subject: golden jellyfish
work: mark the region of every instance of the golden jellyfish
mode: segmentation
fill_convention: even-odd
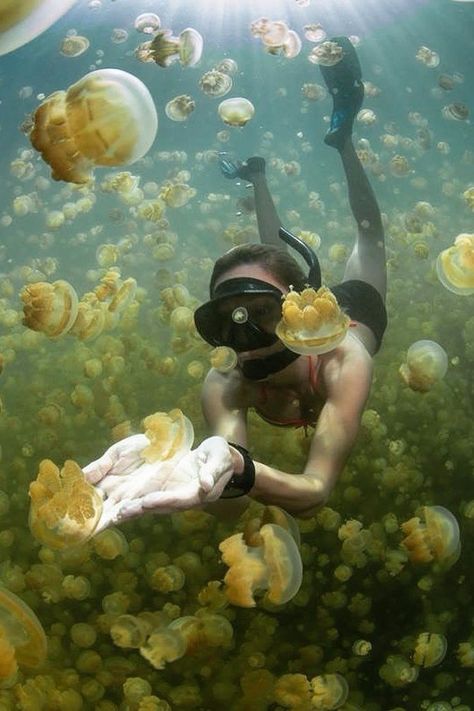
[[[426,668],[431,668],[441,663],[446,655],[447,647],[447,640],[443,634],[425,632],[418,635],[415,644],[413,655],[413,660],[416,665]]]
[[[322,86],[316,83],[305,83],[301,88],[302,93],[305,98],[310,101],[316,101],[323,100],[327,95],[326,89]]]
[[[456,102],[446,106],[442,108],[441,112],[443,117],[448,120],[465,121],[469,118],[469,109],[466,104],[460,102]]]
[[[303,27],[304,35],[306,39],[312,42],[318,43],[324,41],[327,35],[326,31],[323,29],[322,25],[318,23],[308,24]]]
[[[291,350],[302,355],[320,354],[328,352],[341,343],[345,336],[349,327],[350,319],[340,308],[335,297],[327,287],[322,287],[316,291],[312,288],[306,288],[300,293],[292,290],[285,296],[282,306],[282,318],[276,326],[276,336]]]
[[[220,97],[226,95],[231,90],[233,83],[231,76],[230,75],[216,69],[212,69],[204,74],[202,76],[199,80],[199,87],[206,95],[214,97]]]
[[[436,263],[436,269],[438,277],[442,284],[450,291],[458,295],[472,295],[474,292],[474,234],[462,233],[455,238],[454,245],[443,251],[439,254]]]
[[[238,66],[236,61],[231,58],[225,58],[218,63],[215,68],[218,71],[227,74],[232,75],[236,74],[238,70]]]
[[[195,102],[190,95],[179,95],[170,100],[165,106],[165,112],[167,117],[171,120],[178,122],[185,121],[194,110],[195,108]]]
[[[290,533],[279,525],[270,523],[262,526],[259,532],[260,544],[251,546],[245,545],[242,532],[231,536],[220,543],[219,547],[224,563],[230,567],[224,578],[227,598],[232,604],[243,607],[256,607],[255,593],[265,591],[264,601],[277,605],[284,604],[293,598],[299,590],[302,580],[302,564],[297,545]]]
[[[89,293],[84,295],[78,305],[77,316],[70,330],[70,334],[82,341],[91,341],[98,337],[102,332],[106,324],[105,309],[104,305],[100,303],[94,293]]]
[[[404,156],[397,154],[392,156],[389,163],[391,174],[397,177],[404,177],[411,173],[411,168],[409,160]]]
[[[170,183],[163,185],[163,186],[160,192],[160,197],[167,206],[175,208],[183,207],[185,205],[196,195],[196,190],[185,183]]]
[[[438,53],[425,46],[421,46],[418,50],[416,54],[416,60],[423,64],[429,68],[435,68],[439,66],[440,60]]]
[[[86,52],[90,45],[90,41],[86,37],[74,34],[66,36],[61,42],[60,45],[59,50],[62,55],[68,57],[77,57]]]
[[[86,480],[82,471],[76,462],[68,459],[61,470],[50,460],[41,460],[37,477],[29,486],[30,502],[29,526],[33,535],[40,543],[54,549],[62,549],[83,543],[92,537],[101,516],[103,500],[100,492]]]
[[[434,562],[439,563],[443,569],[448,569],[458,560],[461,549],[459,525],[453,514],[447,509],[441,506],[422,506],[422,518],[416,516],[401,524],[401,528],[406,537],[400,543],[406,551],[411,562],[416,564]]]
[[[343,49],[337,42],[329,41],[325,41],[313,48],[308,56],[308,60],[313,63],[328,67],[334,66],[342,60],[344,53]]]
[[[371,126],[377,121],[377,117],[374,111],[370,109],[363,109],[358,112],[356,119],[359,123],[365,126]]]
[[[150,443],[142,452],[142,457],[149,463],[168,460],[182,455],[191,448],[194,438],[194,431],[191,421],[177,408],[168,413],[158,412],[145,418],[143,422],[146,436]]]
[[[466,204],[470,209],[474,211],[474,186],[472,186],[468,188],[463,192],[462,196]]]
[[[137,290],[137,283],[135,279],[131,277],[129,277],[122,283],[108,305],[108,311],[112,313],[119,313],[123,311],[131,304],[135,297]]]
[[[154,13],[142,13],[135,18],[134,25],[135,29],[139,32],[147,34],[152,34],[161,28],[161,23],[160,18]]]
[[[7,688],[11,686],[16,682],[18,666],[29,670],[34,669],[42,665],[46,659],[47,653],[47,639],[41,623],[28,605],[15,594],[4,587],[0,587],[0,688]]]
[[[253,118],[255,111],[253,104],[247,99],[243,97],[233,97],[235,98],[226,99],[219,104],[218,109],[218,113],[223,122],[232,126],[244,126]]]
[[[50,27],[75,4],[76,0],[2,0],[0,12],[0,55],[8,53],[31,41]]]
[[[199,32],[192,28],[187,28],[182,31],[178,37],[173,36],[172,31],[168,29],[158,31],[150,42],[142,45],[143,53],[143,57],[138,57],[144,61],[153,61],[163,67],[168,67],[177,60],[184,66],[193,66],[198,63],[201,57],[203,48],[203,39]]]
[[[227,373],[234,369],[237,365],[237,361],[238,361],[236,352],[231,348],[224,346],[220,346],[213,349],[210,354],[210,358],[211,366],[222,373]]]
[[[34,148],[40,152],[43,158],[51,166],[53,179],[76,183],[86,183],[90,181],[94,165],[115,166],[133,163],[145,155],[154,141],[158,125],[157,113],[150,93],[146,87],[137,77],[118,69],[101,69],[88,74],[64,91],[57,91],[47,97],[34,113],[34,124],[29,137]]]
[[[25,286],[19,295],[23,303],[23,311],[24,315],[23,324],[32,330],[42,332],[51,338],[58,337],[70,331],[78,314],[78,297],[73,287],[67,281],[59,280],[51,284],[46,282],[38,282]]]
[[[408,350],[407,354],[406,363],[402,364],[399,369],[399,373],[406,385],[416,392],[427,392],[445,376],[448,366],[448,358],[444,349],[436,342],[429,340],[421,340],[412,344]]]
[[[337,673],[332,674],[327,674],[316,676],[310,680],[311,690],[311,708],[323,711],[331,711],[340,707],[344,704],[347,698],[349,690],[348,684],[345,678]]]

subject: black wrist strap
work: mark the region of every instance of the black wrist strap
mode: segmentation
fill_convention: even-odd
[[[255,481],[255,465],[247,449],[239,445],[229,441],[228,444],[236,449],[242,454],[244,461],[244,471],[240,474],[233,474],[233,475],[227,484],[220,498],[237,498],[245,495],[253,488]]]

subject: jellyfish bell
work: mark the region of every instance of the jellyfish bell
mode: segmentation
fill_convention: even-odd
[[[328,67],[336,66],[342,59],[344,54],[344,50],[337,42],[329,41],[325,41],[313,48],[308,56],[308,60],[312,63]]]
[[[77,0],[2,0],[0,11],[0,55],[6,54],[26,44],[48,29],[74,5]]]
[[[43,664],[47,655],[47,639],[41,623],[31,608],[14,593],[2,586],[0,586],[0,642],[3,659],[0,671],[0,688],[9,688],[16,680],[16,671],[18,667],[28,669],[35,669]],[[5,665],[5,656],[11,657]]]
[[[310,681],[312,694],[311,701],[311,708],[316,709],[323,709],[326,711],[332,711],[344,705],[349,693],[349,686],[345,678],[340,673],[331,673],[313,677]]]
[[[180,63],[184,66],[193,66],[197,64],[201,57],[203,49],[203,39],[201,34],[193,28],[187,28],[179,34],[179,57]]]
[[[304,35],[306,39],[312,42],[318,43],[324,41],[327,35],[321,24],[317,23],[313,24],[308,24],[303,27]]]
[[[456,237],[456,238],[453,246],[441,252],[438,256],[436,263],[436,269],[438,277],[442,284],[450,291],[458,295],[466,296],[474,294],[474,234],[462,233]]]
[[[70,331],[76,319],[78,311],[78,297],[73,287],[66,280],[58,280],[51,284],[46,282],[37,282],[25,286],[20,295],[23,302],[23,309],[24,315],[23,324],[32,330],[45,333],[48,337],[53,338],[66,334]]]
[[[195,101],[188,95],[179,95],[170,100],[165,106],[165,112],[167,117],[171,120],[177,122],[185,121],[195,109]]]
[[[435,68],[439,66],[440,60],[438,53],[425,46],[421,46],[418,50],[416,54],[416,58],[419,62],[423,64],[429,68]]]
[[[231,58],[225,58],[218,63],[215,68],[218,71],[230,75],[236,74],[238,70],[238,66],[236,61]]]
[[[137,16],[134,22],[134,26],[137,31],[147,34],[152,34],[160,28],[161,24],[160,18],[154,13],[142,13]]]
[[[59,50],[62,55],[68,57],[77,57],[86,52],[90,45],[89,39],[83,36],[74,34],[66,37],[61,41]]]
[[[400,542],[408,554],[409,560],[413,563],[425,563],[434,562],[438,564],[445,570],[450,568],[459,559],[461,548],[459,525],[454,515],[449,510],[442,506],[423,506],[421,517],[416,516],[401,524],[401,528],[406,537]]]
[[[226,95],[231,90],[233,83],[232,79],[230,75],[216,69],[211,69],[202,76],[199,81],[199,86],[204,93],[209,96],[218,97]]]
[[[243,97],[233,97],[235,98],[226,99],[219,104],[218,109],[218,113],[221,119],[227,124],[233,126],[244,126],[251,120],[255,113],[255,109],[252,103],[247,99]]]
[[[447,641],[444,635],[437,633],[424,632],[419,634],[416,640],[413,656],[413,660],[416,665],[426,668],[431,668],[441,663],[446,655],[447,647]]]
[[[279,339],[291,350],[302,355],[310,355],[321,354],[331,351],[341,343],[345,336],[350,324],[350,318],[342,312],[337,302],[336,298],[328,288],[322,287],[316,291],[311,288],[307,288],[300,293],[292,290],[285,296],[282,306],[282,317],[276,327],[275,332]]]
[[[412,344],[408,350],[407,354],[406,363],[401,365],[399,369],[399,373],[403,381],[413,390],[417,392],[427,392],[438,382],[443,378],[446,373],[448,366],[448,357],[444,349],[436,342],[429,340],[421,340]]]
[[[40,152],[43,158],[51,166],[53,179],[77,183],[90,182],[93,166],[115,166],[133,163],[147,153],[155,138],[158,125],[157,113],[151,95],[145,85],[135,76],[119,69],[102,69],[91,72],[64,91],[56,91],[45,99],[35,112],[34,124],[29,137],[34,148]]]
[[[441,111],[442,115],[445,119],[459,121],[466,121],[469,117],[469,109],[464,103],[456,102],[443,107]]]

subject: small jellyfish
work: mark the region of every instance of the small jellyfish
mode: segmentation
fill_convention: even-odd
[[[316,23],[303,26],[304,35],[307,40],[317,43],[321,42],[325,40],[327,35],[321,24]]]
[[[302,93],[305,98],[310,101],[316,101],[323,100],[327,95],[326,89],[322,86],[316,83],[305,83],[301,88]]]
[[[452,91],[455,86],[455,82],[454,78],[450,75],[444,73],[439,75],[438,79],[438,83],[439,87],[446,91]]]
[[[51,26],[75,4],[76,0],[45,0],[22,2],[9,0],[5,5],[3,1],[0,13],[0,55],[8,53],[26,44],[45,31]]]
[[[230,58],[225,58],[218,63],[215,68],[218,71],[230,75],[236,74],[238,70],[238,66],[236,61]]]
[[[169,101],[165,106],[165,112],[168,118],[174,121],[179,122],[185,121],[195,109],[195,102],[190,95],[179,95]]]
[[[101,493],[88,482],[79,466],[73,460],[67,460],[61,471],[51,460],[42,460],[36,480],[30,484],[29,493],[31,501],[29,520],[30,529],[34,537],[44,545],[58,550],[83,543],[93,536],[101,515],[103,499]]]
[[[220,543],[219,547],[223,560],[229,567],[224,579],[226,586],[226,596],[232,604],[243,607],[256,607],[254,593],[266,591],[264,600],[276,605],[281,605],[292,599],[299,590],[302,580],[302,564],[297,545],[290,533],[277,524],[264,524],[259,531],[260,545],[248,546],[244,542],[242,532],[231,536]]]
[[[318,64],[323,66],[330,67],[334,66],[340,62],[344,55],[344,50],[337,42],[329,41],[325,41],[312,49],[308,57],[309,61],[314,64]]]
[[[233,83],[231,76],[223,72],[216,69],[212,69],[204,74],[199,81],[199,86],[204,93],[209,96],[218,97],[224,96],[231,90]]]
[[[391,174],[397,177],[404,177],[410,174],[411,170],[410,162],[406,157],[399,154],[395,154],[397,155],[392,156],[389,163]]]
[[[213,349],[210,354],[210,358],[211,366],[222,373],[227,373],[234,369],[237,365],[237,355],[234,350],[225,346],[221,346]]]
[[[448,366],[448,358],[444,349],[436,342],[429,340],[421,340],[412,344],[408,350],[407,354],[406,363],[402,364],[399,369],[399,373],[404,382],[413,390],[416,392],[426,393],[437,383],[443,378],[446,373]]]
[[[18,667],[30,670],[39,667],[44,663],[47,653],[47,639],[41,623],[28,605],[16,595],[2,586],[0,590],[0,684],[1,688],[7,688],[15,684]]]
[[[114,28],[112,31],[110,39],[111,39],[112,43],[117,44],[121,44],[127,41],[129,35],[127,31],[123,28]]]
[[[56,91],[45,99],[36,110],[34,116],[34,125],[29,135],[33,147],[40,152],[43,158],[51,166],[53,179],[76,183],[87,183],[91,178],[92,168],[97,165],[116,166],[134,162],[145,155],[155,138],[158,125],[158,118],[152,97],[145,85],[137,77],[118,69],[101,69],[88,74],[64,91]]]
[[[150,443],[142,452],[142,457],[149,463],[168,460],[182,455],[191,448],[194,438],[194,433],[191,421],[177,408],[168,413],[158,412],[145,418],[143,422],[146,436]]]
[[[51,284],[46,282],[38,282],[25,286],[21,292],[20,297],[23,302],[23,311],[24,315],[23,324],[32,330],[45,333],[48,337],[53,338],[66,334],[71,330],[78,314],[78,297],[73,287],[67,281],[59,280]]]
[[[135,18],[134,25],[135,29],[139,32],[147,34],[152,34],[161,28],[161,23],[160,18],[154,13],[142,13]]]
[[[198,63],[201,57],[203,48],[203,39],[199,32],[192,28],[187,28],[180,33],[179,37],[173,36],[172,31],[168,29],[158,31],[150,42],[142,44],[142,52],[143,56],[138,57],[143,61],[153,61],[163,67],[168,67],[177,60],[184,66],[193,66]]]
[[[326,353],[335,348],[344,338],[350,325],[350,318],[342,312],[337,302],[336,298],[328,288],[322,287],[316,291],[311,288],[306,288],[300,293],[292,290],[285,296],[282,306],[282,318],[276,326],[276,335],[290,350],[305,355]]]
[[[68,35],[61,41],[59,50],[62,55],[68,57],[77,57],[86,52],[90,45],[88,38],[78,35]]]
[[[311,688],[311,708],[323,711],[331,711],[337,709],[344,704],[348,696],[349,688],[347,681],[342,675],[335,673],[320,675],[315,677],[310,680]]]
[[[416,60],[423,64],[429,68],[435,68],[439,66],[440,60],[438,53],[425,46],[421,46],[418,50],[416,54]]]
[[[405,549],[411,562],[415,563],[428,563],[433,561],[440,564],[443,569],[448,569],[458,560],[461,549],[459,525],[453,514],[447,509],[441,506],[422,506],[422,513],[423,521],[418,515],[401,524],[401,528],[406,537],[400,543]]]
[[[469,108],[463,103],[459,102],[455,102],[446,106],[441,109],[442,116],[446,119],[451,120],[462,121],[466,121],[469,117]]]
[[[365,126],[370,126],[374,124],[377,120],[377,116],[373,110],[369,109],[363,109],[358,112],[356,119],[358,122]]]
[[[221,102],[218,107],[218,113],[221,119],[227,124],[233,126],[244,126],[251,120],[255,113],[255,109],[253,105],[248,99],[241,97],[234,97]]]
[[[441,252],[438,256],[436,263],[436,269],[438,277],[442,284],[450,291],[458,295],[470,295],[474,293],[474,234],[462,233],[456,237],[456,238],[453,246]]]
[[[426,668],[431,668],[441,663],[446,655],[447,647],[447,641],[445,636],[441,634],[435,633],[423,632],[416,638],[413,656],[413,660],[416,665]]]

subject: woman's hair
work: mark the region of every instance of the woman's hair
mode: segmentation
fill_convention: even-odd
[[[210,282],[210,295],[213,296],[216,281],[227,271],[237,266],[255,264],[263,267],[288,288],[291,284],[298,291],[303,289],[307,282],[308,278],[294,258],[284,250],[267,244],[244,244],[230,250],[217,260],[214,266]]]

